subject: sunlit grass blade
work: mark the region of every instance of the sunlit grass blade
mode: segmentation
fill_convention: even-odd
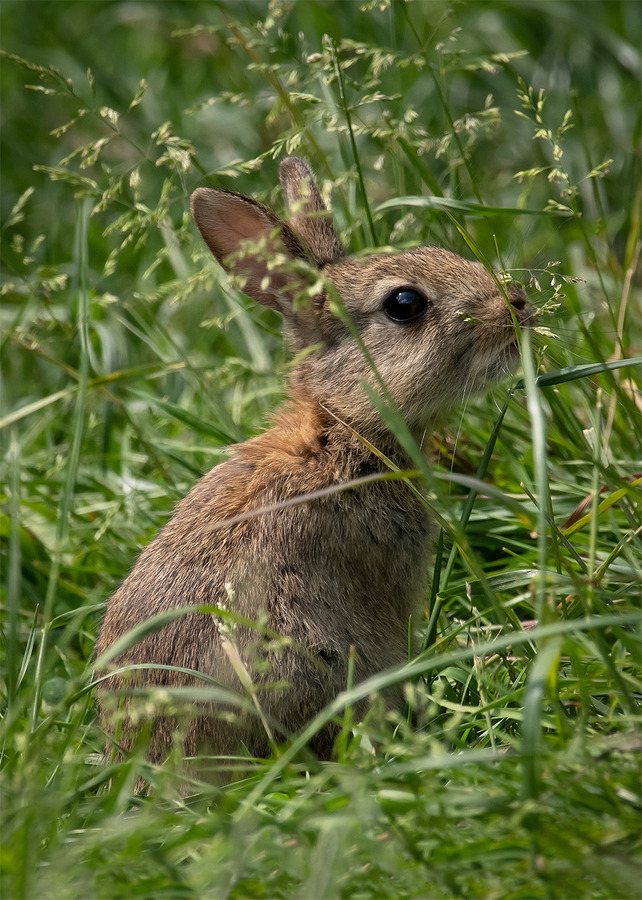
[[[541,711],[543,702],[547,689],[553,682],[563,644],[561,638],[555,638],[540,644],[537,655],[529,674],[524,701],[524,718],[522,740],[522,750],[524,773],[524,791],[526,797],[533,799],[537,798],[540,788],[540,769],[542,765],[541,755],[542,751],[541,730],[542,732]]]
[[[471,216],[506,216],[511,217],[516,215],[545,216],[573,215],[570,211],[556,210],[543,210],[514,207],[500,207],[487,205],[471,201],[458,200],[441,196],[406,196],[387,200],[380,204],[375,211],[380,212],[401,207],[417,207],[421,208],[454,210]]]

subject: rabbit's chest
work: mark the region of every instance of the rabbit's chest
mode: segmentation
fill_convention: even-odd
[[[373,626],[379,620],[387,626],[400,621],[407,630],[407,618],[420,601],[425,591],[433,528],[425,510],[400,490],[387,490],[388,484],[368,486],[368,491],[342,491],[317,500],[273,512],[257,520],[249,559],[244,562],[241,578],[251,595],[250,607],[262,606],[289,631],[299,630],[303,622],[311,630],[345,629],[346,633],[362,631],[365,619]]]

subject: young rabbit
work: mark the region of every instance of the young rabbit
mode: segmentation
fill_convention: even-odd
[[[467,394],[510,371],[518,357],[514,321],[528,326],[532,311],[522,288],[510,284],[504,293],[484,266],[432,246],[366,258],[346,258],[308,165],[298,158],[283,160],[279,176],[291,215],[287,225],[269,207],[238,193],[201,187],[192,195],[191,212],[206,243],[225,270],[244,279],[244,291],[257,302],[282,312],[288,339],[298,356],[290,377],[289,401],[266,432],[235,447],[232,457],[205,475],[178,505],[171,520],[141,554],[128,578],[110,599],[96,648],[99,656],[136,625],[164,611],[195,605],[225,606],[243,619],[227,640],[218,615],[190,611],[123,652],[110,666],[142,665],[140,669],[103,680],[99,697],[105,727],[111,727],[107,694],[129,686],[205,686],[196,676],[145,665],[175,666],[200,672],[243,695],[251,677],[263,716],[271,723],[277,741],[303,727],[347,685],[350,654],[354,647],[354,683],[405,660],[408,646],[408,619],[425,597],[432,528],[426,509],[404,481],[370,479],[343,490],[331,490],[390,469],[371,449],[373,445],[403,470],[412,466],[369,398],[363,384],[378,385],[370,362],[353,333],[354,328],[418,443],[439,415]],[[233,754],[242,746],[257,756],[269,754],[269,743],[258,716],[243,714],[222,702],[194,705],[183,735],[183,753]],[[158,714],[150,723],[149,759],[161,762],[171,747],[178,719]],[[311,745],[320,758],[331,758],[337,728],[328,725]],[[130,717],[118,740],[130,747],[138,729]],[[338,293],[353,327],[329,308]],[[389,706],[401,706],[401,692],[392,690],[385,700]],[[312,265],[318,270],[316,292],[307,290]],[[263,616],[263,631],[250,627]],[[266,640],[266,632],[285,640]]]

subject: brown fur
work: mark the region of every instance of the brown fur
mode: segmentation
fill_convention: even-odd
[[[249,625],[241,624],[231,634],[266,716],[289,733],[299,730],[346,686],[350,648],[355,647],[355,681],[405,660],[408,620],[425,595],[432,526],[424,507],[403,481],[374,481],[297,503],[296,498],[386,470],[386,466],[354,434],[363,435],[403,469],[409,463],[368,398],[361,382],[377,385],[371,368],[346,326],[330,310],[331,293],[336,290],[395,401],[419,441],[437,417],[465,395],[511,368],[515,355],[514,328],[507,300],[486,268],[441,249],[425,247],[395,255],[346,260],[309,168],[301,160],[287,159],[281,164],[281,177],[294,227],[286,226],[272,210],[240,194],[199,188],[192,198],[193,215],[211,251],[226,268],[245,279],[245,291],[257,301],[282,311],[294,349],[314,346],[292,371],[290,401],[267,432],[234,448],[234,456],[205,475],[177,506],[173,518],[143,551],[127,579],[109,601],[96,650],[100,656],[130,629],[160,612],[194,604],[226,605],[245,620],[256,621],[263,615],[267,630],[286,639],[270,643]],[[215,616],[192,611],[136,644],[118,658],[117,664],[168,664],[193,669],[243,693],[239,677],[226,652]],[[234,753],[242,741],[256,755],[269,752],[265,732],[253,718],[241,714],[232,722],[223,705],[206,704],[193,709],[183,748],[189,756],[203,747],[220,754]],[[401,287],[416,287],[431,301],[427,314],[414,323],[397,324],[381,308],[387,294]],[[177,720],[169,716],[154,717],[148,758],[160,762],[170,749]],[[194,677],[149,668],[131,677],[141,685],[195,685]],[[320,290],[304,303],[297,299],[310,280],[310,264],[321,268],[332,290]],[[514,316],[526,325],[532,312],[521,288],[507,288]],[[123,678],[115,675],[101,684],[99,700],[106,729],[112,721],[104,690],[122,691]],[[330,758],[336,730],[328,726],[312,745],[321,758]],[[132,744],[138,726],[126,721],[124,744]],[[388,705],[400,706],[401,692],[390,691]]]

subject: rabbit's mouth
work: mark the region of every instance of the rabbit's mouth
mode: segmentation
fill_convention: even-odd
[[[513,339],[502,347],[496,354],[492,362],[488,367],[486,372],[486,376],[489,381],[499,381],[515,373],[520,364],[521,358],[518,341]]]
[[[509,343],[503,351],[508,359],[514,360],[517,365],[521,358],[519,345],[517,340],[515,339]]]
[[[459,372],[469,369],[469,385],[474,381],[477,390],[481,390],[486,383],[500,381],[512,375],[519,367],[521,358],[518,340],[514,337],[495,349],[486,348],[483,352],[471,345],[458,355],[455,361],[455,367]]]
[[[472,358],[468,385],[474,382],[476,386],[473,390],[482,390],[485,384],[489,382],[499,382],[515,373],[520,363],[520,354],[517,340],[512,340],[491,352],[487,351],[483,354],[475,354]]]

